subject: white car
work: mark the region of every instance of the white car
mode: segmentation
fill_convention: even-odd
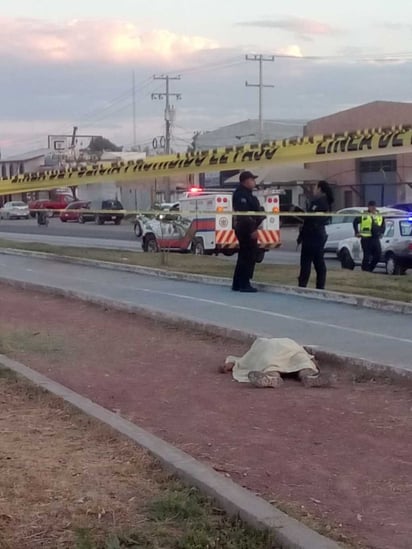
[[[4,204],[4,205],[0,210],[0,215],[1,219],[29,219],[30,214],[28,205],[21,201],[12,201]]]
[[[412,216],[405,216],[402,218],[386,218],[386,229],[381,241],[382,252],[381,263],[385,265],[387,274],[396,275],[400,275],[405,274],[407,270],[412,268]],[[338,245],[338,257],[341,263],[342,268],[352,270],[357,266],[362,265],[363,255],[360,238],[354,237],[343,240]]]
[[[325,248],[325,252],[332,253],[337,253],[339,244],[343,240],[350,238],[354,236],[353,223],[354,219],[367,211],[367,207],[355,207],[339,210],[331,219],[331,223],[325,227],[328,237]],[[399,215],[404,216],[406,212],[390,208],[384,207],[377,210],[382,214],[387,215]]]

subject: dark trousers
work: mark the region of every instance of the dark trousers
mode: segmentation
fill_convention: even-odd
[[[322,237],[318,239],[304,239],[302,243],[299,280],[299,287],[307,287],[311,273],[312,262],[316,272],[316,289],[325,289],[327,270],[324,258],[324,249],[326,241],[326,238]]]
[[[364,271],[373,272],[379,262],[381,258],[382,251],[381,246],[380,239],[375,237],[371,237],[367,238],[361,238],[361,244],[363,252],[362,270]]]
[[[258,248],[258,241],[249,237],[251,236],[235,233],[239,241],[239,249],[237,261],[233,278],[233,282],[232,286],[234,290],[244,289],[250,287],[250,281],[253,277],[256,263]]]

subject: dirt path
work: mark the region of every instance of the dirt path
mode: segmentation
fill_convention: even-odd
[[[216,374],[217,368],[228,354],[242,354],[246,348],[239,343],[160,325],[145,319],[123,313],[109,312],[78,302],[0,287],[0,328],[3,335],[3,351],[110,409],[118,411],[135,422],[230,476],[235,480],[283,507],[342,540],[352,539],[356,547],[366,546],[378,549],[409,549],[412,536],[412,442],[411,389],[377,383],[353,384],[343,378],[336,389],[306,390],[292,380],[278,391],[260,391],[234,383],[231,378]],[[25,350],[20,340],[30,341]]]

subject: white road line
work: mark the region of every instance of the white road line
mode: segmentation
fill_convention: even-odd
[[[295,322],[328,328],[366,336],[409,344],[412,344],[412,339],[398,337],[385,334],[337,325],[320,321],[303,318],[245,306],[232,304],[225,302],[176,293],[137,287],[133,288],[133,292],[139,292],[156,295],[197,302],[242,311],[254,313]],[[116,287],[123,290],[130,290],[129,286],[110,281],[110,287]],[[67,278],[71,283],[73,277],[64,273],[58,273],[59,278]],[[90,279],[76,276],[76,281],[82,281],[88,284],[92,282]],[[26,269],[25,270],[31,272],[37,272],[44,275],[44,270],[40,269]]]

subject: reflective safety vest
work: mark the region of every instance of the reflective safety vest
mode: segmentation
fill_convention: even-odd
[[[383,223],[383,217],[379,214],[374,215],[370,214],[366,214],[362,216],[360,226],[360,233],[361,237],[365,238],[369,238],[373,236],[373,225],[381,227]]]

